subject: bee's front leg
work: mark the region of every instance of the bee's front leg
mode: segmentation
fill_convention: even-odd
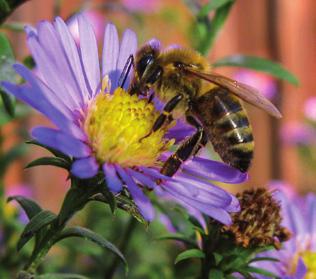
[[[164,107],[162,112],[155,121],[151,130],[148,134],[141,138],[140,141],[141,141],[145,138],[146,138],[153,133],[160,129],[164,124],[166,120],[171,119],[171,113],[183,98],[184,97],[183,94],[178,94],[166,103]]]

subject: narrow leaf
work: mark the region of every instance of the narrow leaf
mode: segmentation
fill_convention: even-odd
[[[55,220],[57,216],[53,213],[49,211],[45,210],[44,210],[35,215],[25,227],[19,240],[17,246],[18,252],[34,235],[34,234],[44,227],[51,223]]]
[[[208,31],[204,39],[200,44],[198,48],[198,51],[204,55],[206,55],[212,48],[219,32],[223,26],[234,3],[234,0],[229,2],[217,9],[211,21],[207,27]]]
[[[259,268],[250,266],[244,268],[240,271],[254,273],[266,276],[270,278],[277,278],[279,277],[275,274],[264,269]]]
[[[20,144],[13,147],[11,149],[1,156],[0,161],[0,176],[3,176],[5,173],[7,169],[11,164],[14,161],[25,154],[27,149],[26,150],[26,146],[24,144]]]
[[[5,111],[10,115],[8,116],[14,117],[15,111],[15,100],[13,96],[8,94],[0,87],[0,93],[2,100]]]
[[[34,140],[31,140],[26,142],[28,144],[30,144],[42,147],[43,148],[44,148],[50,152],[55,156],[63,159],[68,162],[72,161],[71,160],[69,156],[68,158],[68,156],[64,154],[59,151],[44,145]]]
[[[7,37],[4,33],[0,33],[0,56],[3,57],[3,56],[14,59],[14,56],[11,45]]]
[[[192,258],[201,258],[201,259],[205,258],[205,255],[201,250],[197,249],[190,249],[181,253],[176,257],[175,264],[179,263],[181,261]]]
[[[82,209],[86,204],[89,200],[89,198],[95,194],[96,194],[96,188],[91,185],[87,185],[87,187],[82,188],[74,187],[70,188],[66,195],[64,200],[58,217],[59,221],[59,225],[60,225],[66,222],[78,211]]]
[[[29,0],[16,0],[12,1],[6,0],[0,0],[0,24],[2,24],[11,13],[20,5],[24,3]]]
[[[126,260],[124,256],[118,249],[116,246],[104,238],[100,235],[86,228],[80,227],[73,227],[71,228],[67,228],[62,231],[58,237],[55,242],[57,242],[70,237],[80,237],[93,242],[104,248],[109,250],[118,256],[127,267],[127,263]]]
[[[216,61],[213,65],[215,67],[231,66],[236,67],[240,67],[247,68],[267,73],[277,78],[287,81],[292,84],[298,86],[300,81],[296,78],[293,74],[288,71],[280,64],[269,60],[264,58],[252,56],[240,55],[234,55],[232,56],[225,57]]]
[[[210,0],[208,4],[204,5],[200,10],[200,11],[197,16],[199,17],[203,17],[207,16],[210,12],[219,8],[225,5],[230,2],[232,2],[235,0]]]
[[[106,200],[109,205],[112,212],[113,213],[114,213],[117,207],[117,203],[114,195],[111,191],[110,192],[104,184],[102,187],[101,185],[101,190],[102,194]]]
[[[259,261],[266,261],[279,262],[279,259],[271,257],[259,257],[255,258],[249,261],[249,263],[251,263]]]
[[[18,202],[25,212],[29,219],[31,219],[37,214],[42,211],[42,208],[34,201],[30,199],[26,198],[22,196],[12,196],[8,198],[8,202],[13,201],[13,200]]]
[[[224,274],[221,270],[215,269],[211,269],[209,273],[209,279],[223,279],[225,278]]]
[[[44,157],[37,159],[29,163],[25,168],[29,168],[37,166],[48,165],[54,166],[66,169],[67,170],[71,169],[70,168],[69,162],[68,162],[61,158],[57,157]]]
[[[74,274],[70,273],[66,274],[58,273],[48,273],[46,274],[38,275],[37,274],[36,279],[89,279],[88,277],[78,274]]]
[[[192,246],[197,247],[196,243],[192,240],[185,236],[179,233],[174,233],[176,234],[169,234],[162,236],[156,239],[159,240],[174,240],[179,241]]]

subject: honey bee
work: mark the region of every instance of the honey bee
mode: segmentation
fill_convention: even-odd
[[[170,156],[161,169],[161,173],[168,176],[175,174],[183,162],[195,154],[210,141],[216,151],[224,162],[245,173],[249,168],[253,157],[254,145],[252,130],[246,111],[241,103],[240,99],[264,110],[276,118],[280,118],[281,114],[275,106],[255,89],[247,85],[210,71],[211,67],[207,59],[194,50],[182,48],[171,48],[161,52],[159,44],[147,44],[139,49],[131,63],[135,67],[134,75],[129,90],[129,94],[146,95],[153,92],[148,101],[153,99],[154,93],[165,105],[162,112],[156,120],[152,128],[151,133],[156,131],[174,118],[185,117],[187,123],[196,127],[196,132],[182,143],[174,154]]]

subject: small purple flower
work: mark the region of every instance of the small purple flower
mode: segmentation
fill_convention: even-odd
[[[290,197],[282,191],[277,190],[275,193],[276,198],[281,202],[283,220],[282,225],[290,230],[292,234],[292,238],[283,244],[283,247],[279,250],[272,250],[260,254],[259,257],[272,257],[278,259],[278,262],[267,261],[257,262],[255,266],[269,270],[282,278],[296,279],[311,278],[316,278],[316,197],[314,194],[310,193],[304,197],[293,195],[292,191],[290,191]]]
[[[305,117],[309,120],[314,121],[316,121],[316,97],[312,97],[308,99],[307,100],[305,103],[304,110]]]
[[[161,3],[161,1],[159,0],[122,0],[122,4],[129,10],[134,12],[138,12],[149,13],[155,12],[158,10]]]
[[[316,131],[310,126],[297,122],[293,122],[284,125],[281,130],[281,134],[280,135],[283,142],[290,145],[294,145],[301,144],[306,145],[315,144],[316,142]]]
[[[234,75],[234,79],[235,79],[240,82],[247,84],[254,87],[258,89],[263,96],[270,100],[274,98],[277,92],[276,84],[275,80],[271,77],[265,74],[249,70],[242,69],[244,70],[242,70],[237,71]]]
[[[21,86],[6,82],[1,83],[5,89],[46,116],[56,125],[55,129],[44,127],[37,127],[32,130],[32,137],[42,144],[56,149],[73,158],[71,173],[78,178],[85,179],[94,177],[99,171],[103,171],[109,189],[114,193],[119,193],[124,187],[128,189],[140,212],[146,220],[153,220],[154,210],[150,201],[138,185],[144,185],[149,189],[172,196],[178,202],[227,224],[231,222],[229,212],[238,210],[239,206],[234,197],[222,189],[208,182],[210,180],[232,183],[242,183],[248,176],[224,164],[196,157],[186,162],[181,170],[173,178],[162,175],[159,171],[167,157],[166,153],[173,143],[165,135],[167,127],[161,129],[142,140],[149,133],[155,120],[159,113],[153,105],[135,95],[131,96],[126,91],[130,77],[128,77],[124,88],[119,88],[119,78],[129,56],[135,53],[137,46],[137,39],[134,31],[126,30],[120,44],[117,31],[113,24],[108,24],[105,29],[103,51],[100,68],[97,44],[93,28],[83,15],[77,15],[80,42],[77,46],[65,22],[57,17],[53,24],[43,20],[36,28],[26,27],[28,45],[37,64],[37,76],[21,64],[15,64],[14,68],[27,82]]]

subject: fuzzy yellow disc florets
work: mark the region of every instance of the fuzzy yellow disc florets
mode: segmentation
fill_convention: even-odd
[[[307,269],[307,273],[305,278],[307,279],[311,279],[316,278],[316,252],[307,251],[303,253],[302,257],[305,265],[306,265]]]
[[[101,163],[107,162],[119,164],[124,167],[143,166],[156,166],[159,155],[168,149],[172,143],[163,138],[167,128],[163,128],[145,137],[149,134],[154,123],[159,114],[151,103],[149,105],[147,100],[141,100],[136,95],[132,96],[122,89],[118,87],[113,95],[105,93],[100,93],[96,98],[89,108],[84,127],[89,137],[90,143],[97,159]]]

